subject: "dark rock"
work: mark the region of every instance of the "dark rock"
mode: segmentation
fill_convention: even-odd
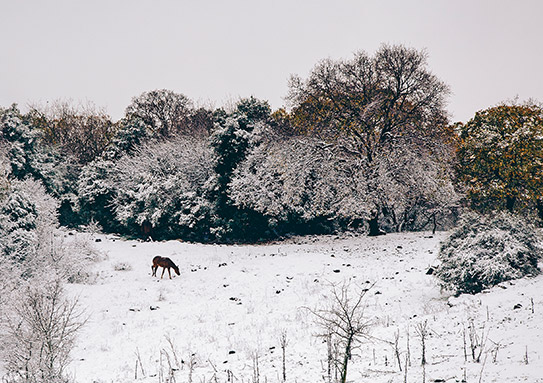
[[[513,309],[518,309],[522,308],[522,304],[518,303],[519,304],[514,305]]]
[[[426,275],[430,275],[434,274],[435,270],[433,267],[431,267],[426,271]]]

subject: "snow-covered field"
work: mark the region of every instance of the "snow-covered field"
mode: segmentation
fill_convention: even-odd
[[[89,318],[78,339],[70,369],[77,382],[228,382],[282,382],[281,334],[286,334],[286,381],[291,382],[325,382],[327,349],[311,310],[318,309],[329,300],[331,284],[351,280],[351,287],[360,289],[376,283],[365,295],[365,315],[371,322],[371,339],[363,341],[350,362],[348,380],[355,382],[405,382],[405,371],[399,371],[393,344],[397,332],[403,368],[409,349],[407,382],[422,382],[421,347],[416,328],[426,320],[429,333],[426,343],[426,382],[508,382],[543,382],[543,276],[506,283],[482,294],[455,298],[441,291],[434,277],[425,273],[436,261],[439,243],[447,233],[401,233],[375,238],[353,235],[293,238],[285,242],[250,246],[203,245],[177,242],[150,242],[126,241],[111,236],[95,235],[100,241],[94,244],[107,254],[107,259],[93,265],[98,275],[96,283],[88,285],[67,285],[71,294],[77,295]],[[162,279],[151,276],[151,259],[158,254],[171,258],[180,267],[181,275]],[[472,361],[469,336],[470,322],[475,326],[477,335],[486,339],[479,364]],[[468,355],[466,363],[464,353],[464,328]],[[174,370],[174,378],[170,379],[171,366]]]

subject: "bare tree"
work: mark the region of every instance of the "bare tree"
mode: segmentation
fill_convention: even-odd
[[[338,357],[334,362],[339,367],[340,373],[340,382],[345,383],[347,379],[348,365],[352,357],[353,350],[356,348],[358,343],[364,338],[369,338],[369,330],[372,323],[364,316],[364,297],[370,288],[358,289],[354,292],[349,281],[345,281],[340,285],[332,285],[331,295],[328,301],[329,307],[312,311],[316,317],[317,322],[325,331],[323,336],[332,338],[331,341],[338,343],[340,350]]]
[[[105,111],[89,103],[85,104],[75,104],[70,101],[63,101],[59,100],[44,106],[32,105],[29,115],[30,122],[41,131],[41,138],[44,143],[51,146],[58,147],[65,156],[71,156],[76,159],[78,163],[85,164],[100,156],[109,144],[117,128]]]
[[[144,92],[138,96],[133,98],[131,103],[126,109],[126,117],[130,119],[141,119],[152,133],[156,137],[169,137],[180,133],[184,134],[191,133],[191,117],[193,113],[193,106],[192,101],[185,96],[165,89]],[[207,125],[201,123],[200,119],[205,116],[199,112],[196,126],[200,129],[207,130]]]
[[[71,300],[64,296],[61,280],[57,279],[42,286],[28,286],[20,298],[12,300],[12,307],[11,314],[6,318],[7,328],[4,340],[7,349],[6,368],[16,382],[42,383],[67,382],[64,372],[69,360],[69,354],[73,347],[76,335],[86,321],[79,310],[77,299]]]

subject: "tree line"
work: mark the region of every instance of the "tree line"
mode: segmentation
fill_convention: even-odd
[[[218,108],[199,107],[184,95],[168,90],[152,90],[134,98],[119,121],[114,122],[106,113],[92,106],[80,107],[58,101],[47,107],[35,106],[23,114],[16,105],[0,110],[0,201],[4,215],[13,215],[14,182],[36,179],[57,202],[58,221],[68,228],[97,223],[105,231],[158,239],[178,238],[195,241],[254,241],[292,234],[327,233],[364,227],[371,236],[393,231],[450,228],[463,206],[482,211],[507,210],[543,220],[543,110],[537,102],[502,104],[477,113],[469,122],[451,124],[446,107],[449,87],[429,70],[426,52],[398,45],[383,45],[373,56],[360,50],[348,59],[319,61],[306,78],[291,76],[286,107],[273,111],[267,102],[253,97],[241,99],[235,104]],[[16,194],[30,200],[19,204],[18,214],[31,214],[32,195]]]

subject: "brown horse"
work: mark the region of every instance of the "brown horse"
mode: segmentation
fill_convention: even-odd
[[[163,268],[161,279],[163,278],[164,273],[167,268],[168,272],[171,280],[171,273],[170,268],[173,268],[176,274],[180,275],[179,269],[170,258],[158,256],[153,257],[152,266],[152,276],[156,276],[156,272],[159,266]]]

